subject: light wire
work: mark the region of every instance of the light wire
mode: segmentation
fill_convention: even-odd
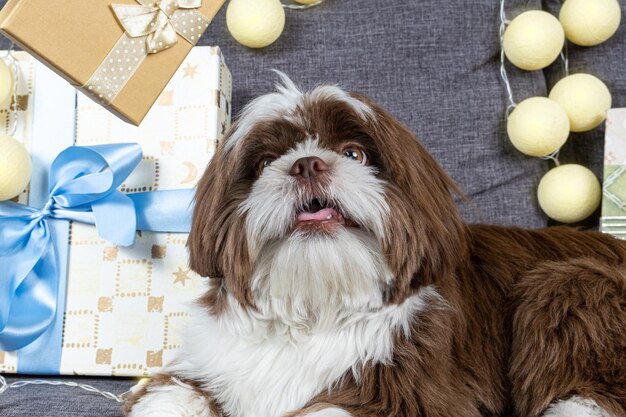
[[[9,116],[9,125],[7,133],[10,136],[14,136],[16,132],[20,117],[19,110],[19,106],[17,98],[18,87],[19,87],[21,71],[18,61],[14,54],[14,45],[12,41],[6,52],[1,58],[7,61],[12,73],[13,83],[12,102],[11,102],[8,110]]]
[[[8,390],[19,388],[30,385],[68,386],[69,387],[78,388],[89,392],[98,394],[108,399],[113,400],[119,403],[123,403],[125,401],[125,397],[130,391],[117,395],[108,391],[104,391],[87,384],[83,384],[72,381],[67,381],[35,380],[19,380],[9,384],[4,377],[0,374],[0,396]]]
[[[287,9],[301,10],[306,9],[317,6],[323,3],[326,0],[319,0],[313,3],[307,4],[300,4],[292,0],[290,3],[282,3],[282,6]]]
[[[504,84],[507,93],[508,105],[505,112],[505,115],[507,118],[510,113],[516,106],[514,99],[511,85],[509,81],[508,75],[506,69],[506,62],[504,50],[503,45],[504,34],[507,26],[510,22],[506,17],[505,8],[505,0],[501,0],[500,7],[500,25],[499,29],[500,43],[500,75]]]

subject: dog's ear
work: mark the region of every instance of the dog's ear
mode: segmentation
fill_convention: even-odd
[[[234,183],[235,173],[232,164],[228,163],[229,158],[224,146],[220,144],[197,187],[192,223],[192,229],[187,242],[190,255],[190,267],[200,275],[206,277],[222,279],[223,286],[242,303],[252,302],[248,281],[251,268],[245,230],[245,216],[239,212],[239,204],[246,198],[248,191],[237,187]]]
[[[465,227],[453,198],[453,194],[463,195],[460,189],[436,161],[418,141],[411,131],[382,108],[363,96],[354,93],[354,97],[364,102],[374,110],[374,117],[369,121],[379,152],[383,166],[380,173],[388,182],[386,193],[390,209],[390,214],[383,243],[383,248],[389,265],[396,277],[396,284],[391,299],[400,300],[407,296],[414,287],[437,282],[439,278],[453,272],[464,255],[465,241]]]

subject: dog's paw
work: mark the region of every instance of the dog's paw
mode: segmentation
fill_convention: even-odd
[[[134,404],[127,417],[219,417],[212,415],[207,398],[199,394],[192,389],[179,385],[161,385],[152,387]]]
[[[609,413],[601,407],[593,400],[575,396],[565,400],[559,401],[552,404],[544,413],[541,417],[611,417]]]
[[[328,407],[319,410],[310,412],[302,415],[302,417],[352,417],[352,414],[345,410],[341,408],[335,407]]]

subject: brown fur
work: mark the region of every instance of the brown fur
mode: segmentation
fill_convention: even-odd
[[[428,309],[412,325],[411,337],[395,336],[393,365],[367,365],[358,381],[349,372],[335,389],[321,393],[301,410],[295,410],[286,416],[302,416],[327,407],[342,407],[356,417],[392,416],[405,417],[476,417],[482,414],[511,414],[523,417],[537,417],[554,401],[576,395],[593,399],[617,417],[626,417],[626,244],[603,234],[579,232],[568,228],[553,228],[534,231],[512,228],[464,224],[451,196],[459,189],[405,127],[378,106],[360,95],[353,95],[374,109],[374,120],[363,121],[344,103],[331,100],[308,101],[299,111],[300,125],[284,120],[259,123],[252,140],[244,140],[228,153],[221,144],[199,185],[192,232],[189,241],[192,268],[204,276],[211,276],[219,283],[201,300],[215,315],[228,308],[225,291],[232,293],[242,305],[254,308],[248,281],[252,269],[246,245],[243,216],[236,209],[247,196],[253,183],[255,160],[265,154],[280,155],[310,133],[319,134],[321,146],[337,150],[346,139],[359,142],[369,153],[380,177],[388,183],[386,194],[391,213],[382,247],[395,281],[388,303],[400,303],[422,286],[434,284],[448,307]]]
[[[626,245],[605,235],[580,232],[565,228],[555,228],[536,231],[485,226],[469,226],[467,230],[471,240],[465,267],[458,269],[458,292],[463,295],[456,311],[434,310],[414,322],[411,341],[397,337],[394,367],[378,366],[367,369],[360,383],[350,379],[336,391],[319,395],[311,403],[331,403],[346,409],[356,416],[473,416],[511,412],[520,416],[538,416],[555,400],[577,395],[593,399],[616,416],[626,416]]]

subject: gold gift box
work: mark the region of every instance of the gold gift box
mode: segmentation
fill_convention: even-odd
[[[183,37],[181,32],[174,32],[174,43],[168,48],[155,53],[146,54],[127,79],[119,91],[110,102],[87,87],[106,61],[112,60],[111,53],[117,47],[120,52],[121,42],[125,37],[132,40],[135,45],[145,46],[147,36],[130,38],[121,22],[114,12],[115,6],[127,9],[151,7],[159,14],[159,2],[164,9],[180,3],[192,3],[188,0],[143,0],[9,0],[0,13],[0,31],[9,38],[100,104],[125,121],[139,125],[199,37],[197,32],[193,42]],[[179,9],[185,13],[198,13],[203,20],[202,32],[223,4],[225,0],[194,0],[201,4],[195,9]]]

